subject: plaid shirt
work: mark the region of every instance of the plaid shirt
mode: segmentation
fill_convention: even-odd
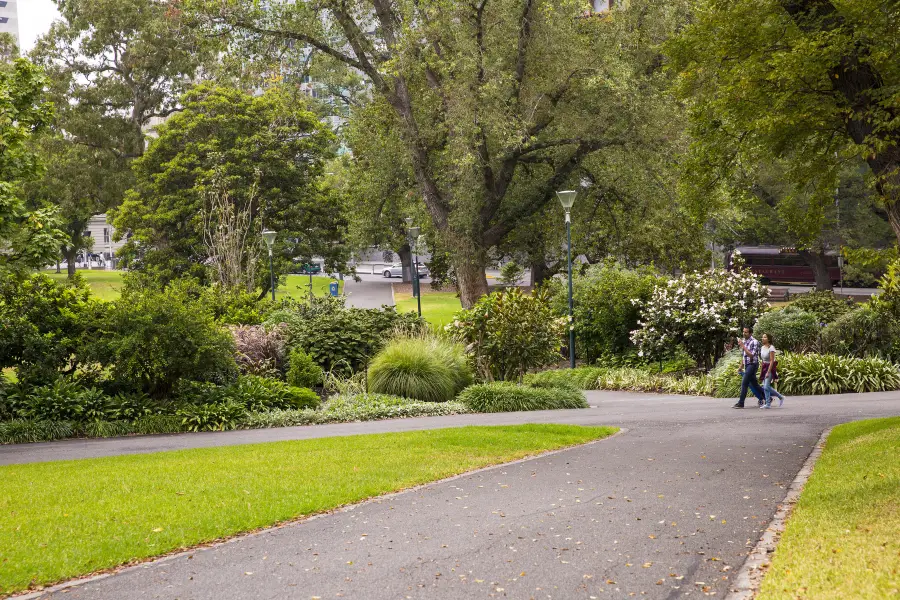
[[[748,339],[744,340],[744,347],[752,355],[748,357],[747,352],[742,351],[743,365],[757,364],[759,361],[760,343],[752,336]]]

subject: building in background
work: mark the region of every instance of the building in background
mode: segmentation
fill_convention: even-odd
[[[18,0],[0,0],[0,33],[8,33],[12,35],[18,47],[20,45],[18,13],[17,8]]]

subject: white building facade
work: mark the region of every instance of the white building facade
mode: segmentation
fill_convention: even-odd
[[[18,11],[18,4],[19,0],[0,0],[0,33],[8,33],[12,35],[17,45],[20,45]]]

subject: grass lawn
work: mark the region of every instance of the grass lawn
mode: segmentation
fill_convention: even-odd
[[[460,299],[452,292],[427,292],[422,294],[422,315],[424,319],[436,327],[442,327],[452,322],[455,314],[461,310]],[[398,312],[417,312],[417,300],[411,294],[403,293],[395,293],[395,301]]]
[[[123,271],[115,271],[78,269],[78,273],[83,277],[96,297],[104,301],[111,301],[119,298],[123,282]],[[279,287],[276,291],[276,299],[288,297],[303,301],[309,298],[308,291],[309,277],[304,275],[287,275],[286,284]],[[313,287],[315,295],[322,296],[329,294],[329,285],[333,278],[323,276],[313,276]],[[61,281],[65,280],[67,276],[65,272],[58,274],[53,271],[47,271],[48,276]],[[340,290],[343,291],[343,282],[340,282]]]
[[[856,422],[839,426],[834,429],[788,523],[757,600],[792,599],[877,599],[898,597],[900,588],[900,417]]]
[[[98,269],[78,269],[78,273],[82,276],[91,289],[93,294],[99,299],[105,301],[111,301],[119,298],[123,284],[122,277],[124,272],[120,271],[110,271]],[[54,271],[45,271],[50,277],[59,281],[64,281],[68,278],[65,269],[61,274]]]
[[[331,438],[0,467],[0,594],[23,590],[225,537],[479,468],[601,438],[613,434],[617,428],[552,425],[525,425],[502,427],[472,427],[426,431]]]

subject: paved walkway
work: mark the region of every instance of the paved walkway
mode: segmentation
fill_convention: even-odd
[[[364,274],[360,276],[361,281],[357,282],[349,277],[345,279],[344,292],[347,297],[347,304],[352,307],[363,308],[380,308],[384,305],[393,306],[394,304],[391,288],[391,282],[400,279],[387,279],[379,275],[368,275]]]
[[[550,599],[724,597],[734,576],[824,428],[848,420],[900,414],[900,393],[790,399],[783,410],[732,410],[727,400],[614,393],[592,393],[590,410],[454,417],[164,438],[169,449],[292,438],[476,424],[547,422],[621,425],[629,431],[604,441],[517,464],[494,468],[367,503],[347,510],[144,565],[45,597],[75,599],[291,599],[328,598],[391,599],[546,598]],[[69,457],[151,450],[140,439],[97,447],[88,442],[34,446],[45,458],[61,456],[52,446],[65,447]],[[37,458],[24,448],[6,447],[2,457]]]

